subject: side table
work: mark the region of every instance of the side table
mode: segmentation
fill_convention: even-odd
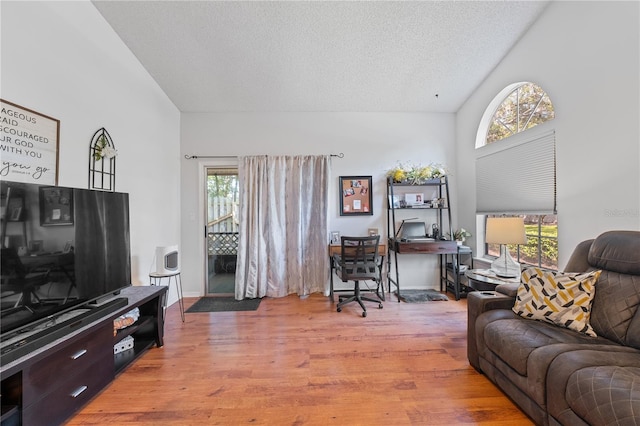
[[[456,301],[462,297],[466,297],[468,291],[465,271],[473,269],[473,255],[472,250],[469,246],[458,245],[456,253],[444,254],[445,267],[442,271],[441,282],[441,290],[450,291],[454,293]],[[448,260],[451,255],[451,261]]]
[[[468,286],[473,289],[479,291],[494,291],[496,286],[501,284],[514,283],[519,282],[519,279],[503,278],[498,277],[489,270],[487,269],[470,269],[465,272],[465,275],[468,279]]]
[[[178,299],[179,306],[181,314],[182,322],[185,322],[183,298],[180,271],[173,272],[164,274],[153,272],[149,274],[150,285],[153,286],[158,285],[162,285],[162,278],[168,278],[167,286],[169,291],[171,284],[172,277],[175,282]],[[168,297],[168,290],[165,296]]]

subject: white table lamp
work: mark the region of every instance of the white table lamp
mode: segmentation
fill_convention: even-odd
[[[519,277],[521,273],[520,266],[511,256],[508,249],[507,244],[526,244],[526,236],[524,224],[524,219],[520,217],[489,217],[486,223],[486,232],[485,241],[489,244],[501,244],[500,255],[491,265],[491,269],[498,277],[512,278]]]

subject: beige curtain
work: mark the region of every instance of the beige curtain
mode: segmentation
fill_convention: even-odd
[[[240,156],[238,173],[240,185],[240,224],[235,291],[235,299],[270,297],[281,297],[294,293],[302,296],[317,292],[327,293],[328,262],[327,247],[328,226],[327,221],[328,187],[330,160],[329,156]]]

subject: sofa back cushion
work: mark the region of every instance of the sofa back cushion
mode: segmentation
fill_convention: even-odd
[[[640,349],[640,276],[623,274],[609,271],[602,271],[596,285],[596,289],[592,306],[590,322],[596,334],[618,343]]]
[[[592,305],[590,322],[596,334],[618,343],[640,349],[640,231],[611,231],[603,234],[594,240],[588,253],[588,261],[592,268],[602,270],[595,287],[596,289]]]
[[[590,247],[588,255],[588,263],[595,269],[599,269],[617,272],[623,274],[640,275],[640,231],[610,231],[602,234],[593,241]]]

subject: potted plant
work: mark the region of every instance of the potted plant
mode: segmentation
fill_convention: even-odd
[[[452,238],[454,240],[459,244],[457,245],[461,245],[465,242],[466,238],[470,237],[473,235],[471,233],[463,228],[459,228],[458,230],[454,231]]]

